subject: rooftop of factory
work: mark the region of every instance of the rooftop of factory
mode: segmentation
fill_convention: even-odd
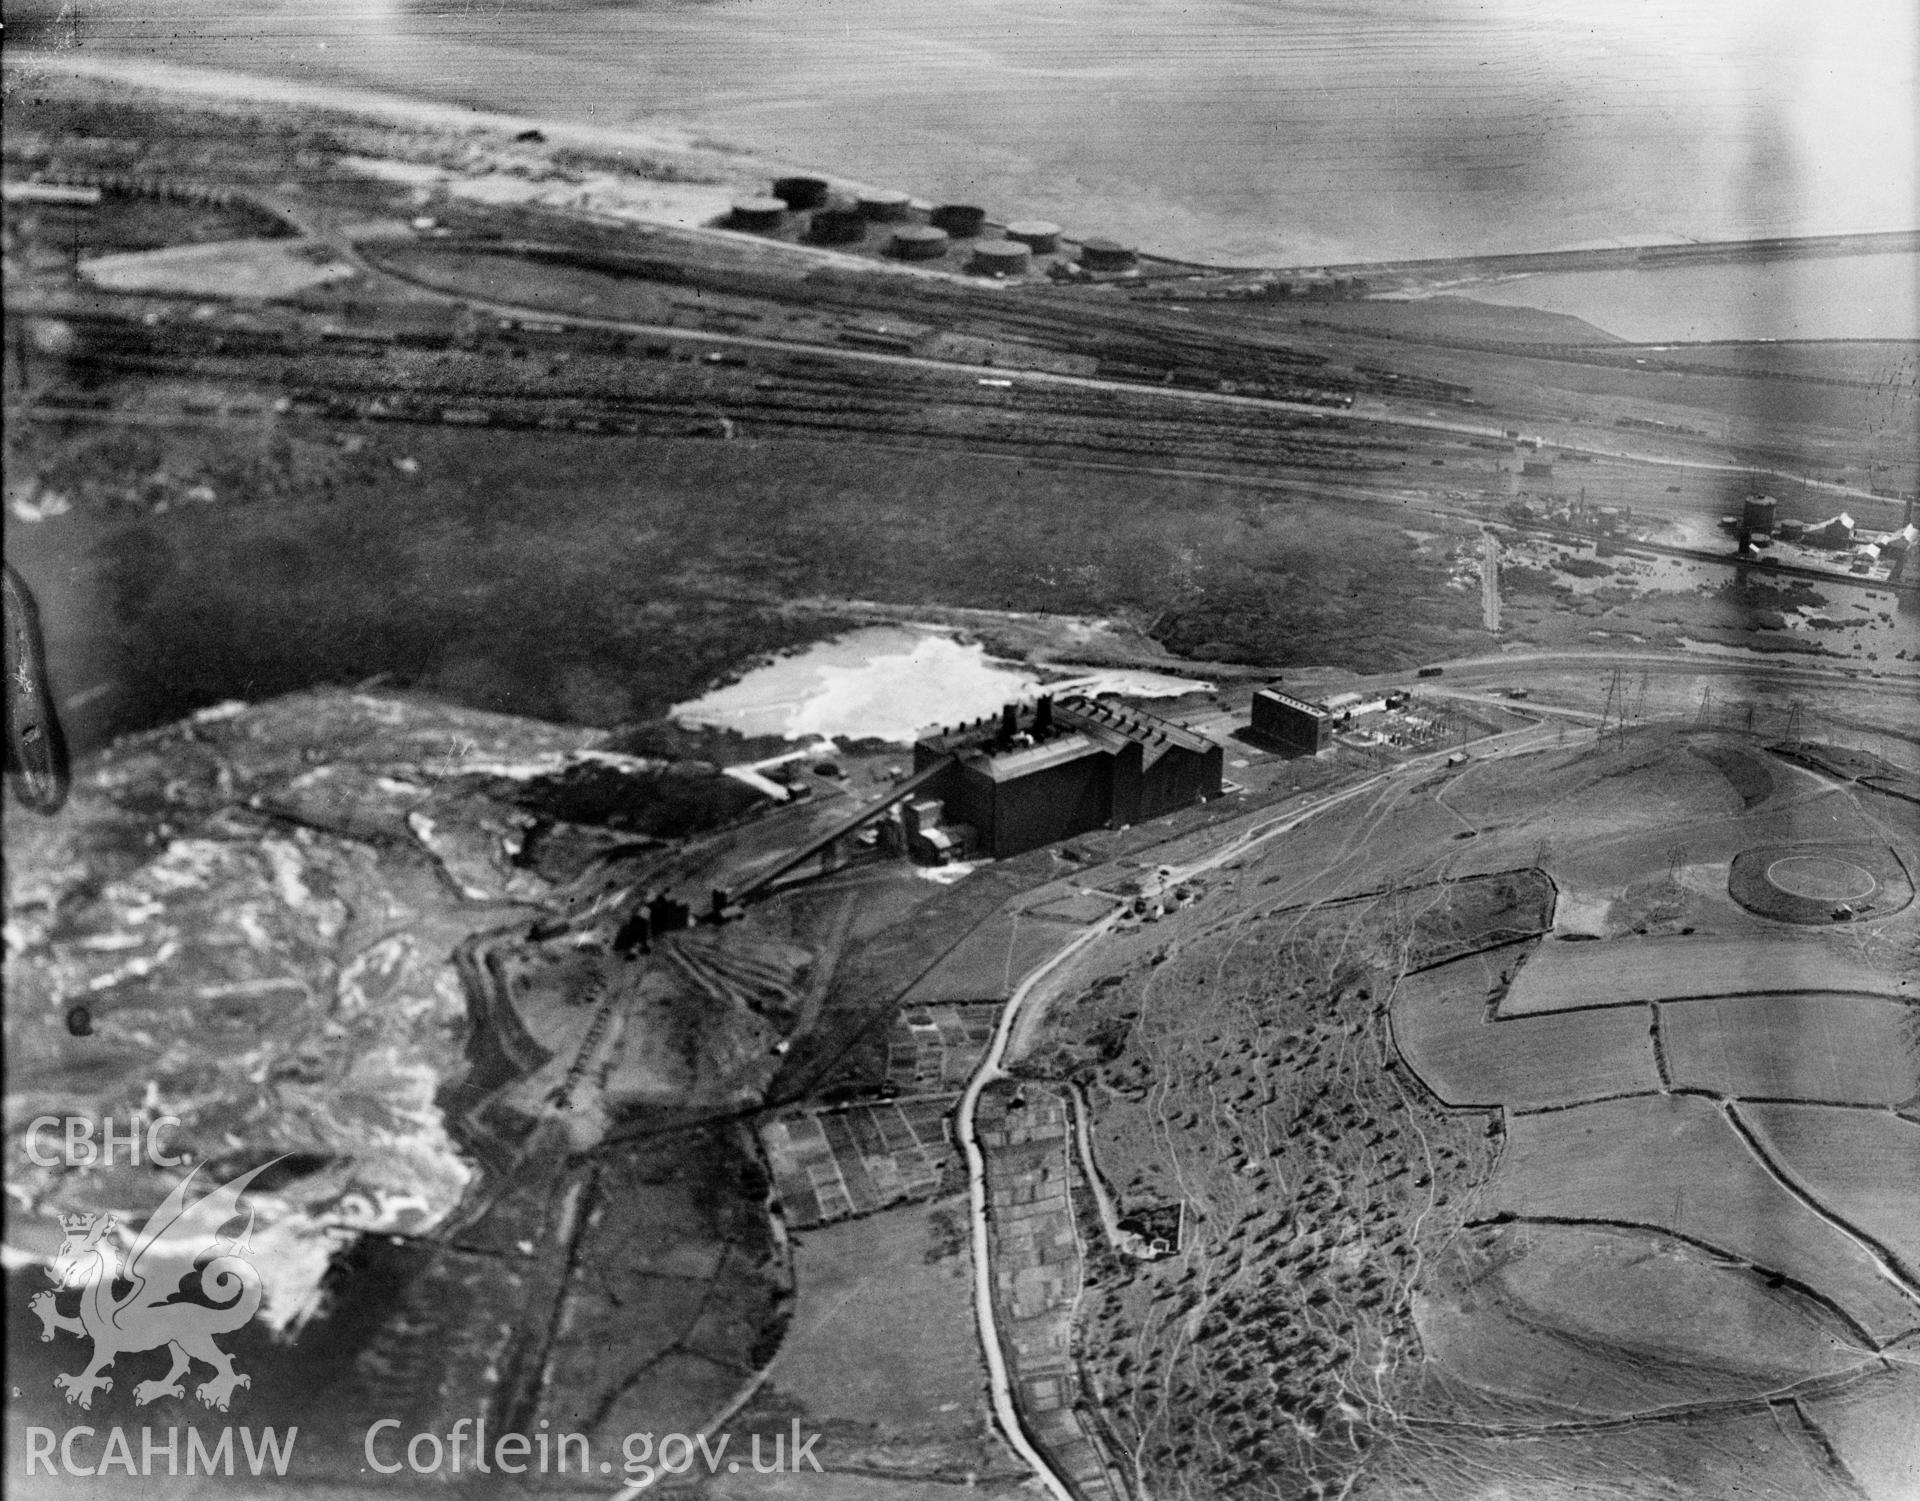
[[[1272,686],[1266,686],[1257,690],[1257,695],[1266,697],[1284,706],[1313,717],[1322,719],[1331,717],[1331,712],[1325,705],[1301,699]]]
[[[1111,750],[1124,740],[1142,744],[1149,765],[1170,747],[1203,754],[1214,746],[1207,737],[1145,711],[1076,695],[1056,701],[1044,696],[1029,708],[1009,704],[1001,715],[938,730],[923,737],[921,743],[927,750],[981,760],[995,777],[1018,775],[1100,749]]]

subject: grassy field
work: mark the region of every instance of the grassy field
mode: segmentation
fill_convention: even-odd
[[[1920,1306],[1920,1127],[1893,1115],[1878,1112],[1826,1109],[1796,1103],[1742,1104],[1739,1117],[1751,1126],[1770,1155],[1835,1213],[1892,1252],[1905,1275],[1911,1298]]]
[[[1602,944],[1545,944],[1519,971],[1500,1008],[1503,1017],[1637,1001],[1766,993],[1829,991],[1898,995],[1897,982],[1889,975],[1824,945],[1771,937],[1699,936],[1614,939]]]
[[[1074,933],[1075,928],[1015,912],[986,922],[947,955],[903,997],[903,1003],[925,1004],[948,1001],[1004,1000],[1030,970],[1061,947]]]
[[[1494,1022],[1487,1020],[1484,964],[1470,958],[1404,979],[1395,988],[1392,1012],[1395,1043],[1411,1067],[1443,1103],[1456,1108],[1504,1106],[1511,1111],[1547,1108],[1621,1095],[1657,1092],[1662,1086],[1649,1033],[1650,1011],[1635,1005]]]
[[[1816,1303],[1786,1288],[1770,1288],[1759,1275],[1733,1273],[1695,1247],[1601,1227],[1520,1224],[1476,1231],[1455,1244],[1437,1266],[1416,1306],[1424,1350],[1436,1366],[1436,1383],[1471,1408],[1456,1382],[1488,1395],[1481,1407],[1490,1417],[1517,1400],[1591,1415],[1628,1414],[1698,1402],[1758,1396],[1788,1383],[1854,1369],[1864,1364],[1843,1324]]]
[[[1478,1205],[1480,1213],[1543,1219],[1642,1225],[1670,1231],[1791,1279],[1829,1299],[1878,1340],[1892,1340],[1920,1326],[1920,1306],[1888,1284],[1862,1250],[1778,1185],[1714,1108],[1698,1098],[1657,1096],[1592,1104],[1510,1121],[1508,1149]]]
[[[543,1411],[560,1428],[594,1428],[596,1446],[615,1450],[620,1436],[652,1425],[694,1432],[771,1354],[787,1321],[792,1286],[787,1261],[756,1201],[742,1190],[761,1182],[750,1138],[734,1127],[721,1127],[613,1145],[600,1154],[583,1211],[571,1282],[557,1314],[538,1389]]]
[[[1558,1441],[1501,1431],[1486,1433],[1458,1430],[1426,1434],[1383,1458],[1372,1494],[1383,1498],[1416,1495],[1436,1501],[1478,1501],[1505,1495],[1576,1498],[1661,1496],[1738,1497],[1742,1501],[1860,1501],[1860,1490],[1837,1475],[1817,1436],[1795,1426],[1785,1428],[1773,1408],[1756,1405],[1755,1410],[1579,1430]],[[1874,1501],[1906,1501],[1902,1493],[1892,1490]],[[1515,1484],[1516,1471],[1526,1477],[1524,1488]]]
[[[1663,1004],[1659,1008],[1659,1033],[1669,1076],[1677,1087],[1703,1089],[1728,1096],[1896,1106],[1920,1093],[1920,1041],[1911,1007],[1891,1000],[1838,994],[1802,995],[1754,995]]]
[[[1842,1394],[1810,1403],[1808,1409],[1861,1487],[1873,1501],[1893,1501],[1920,1494],[1920,1447],[1911,1443],[1911,1435],[1920,1431],[1920,1372],[1896,1366],[1871,1383],[1863,1383]]]
[[[825,1448],[839,1453],[843,1464],[885,1446],[914,1456],[911,1466],[990,1473],[1004,1464],[988,1436],[983,1365],[973,1322],[971,1256],[966,1239],[964,1198],[904,1208],[803,1232],[794,1239],[795,1298],[791,1326],[762,1394],[742,1417],[743,1428],[789,1408],[803,1415],[802,1427],[826,1432]]]

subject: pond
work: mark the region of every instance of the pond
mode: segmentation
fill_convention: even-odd
[[[990,657],[983,646],[899,627],[865,629],[775,659],[744,674],[739,680],[672,709],[673,717],[691,725],[732,729],[746,735],[780,735],[793,740],[813,736],[874,739],[909,745],[929,726],[988,716],[1038,686],[1038,679],[1018,666]]]

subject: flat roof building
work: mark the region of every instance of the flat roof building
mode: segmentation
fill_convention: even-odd
[[[1328,706],[1302,700],[1270,686],[1258,690],[1253,699],[1251,729],[1260,736],[1291,751],[1302,754],[1315,754],[1331,745],[1334,714]],[[1359,695],[1349,695],[1356,703]]]
[[[1142,711],[1079,696],[1056,702],[1044,696],[1030,708],[1008,704],[998,716],[928,734],[915,747],[916,773],[951,757],[949,771],[928,784],[926,794],[942,799],[945,821],[972,829],[980,852],[1002,859],[1092,830],[1142,822],[1220,793],[1223,764],[1222,748],[1206,737]]]

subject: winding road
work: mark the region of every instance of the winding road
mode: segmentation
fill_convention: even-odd
[[[1004,1436],[1056,1501],[1076,1501],[1073,1491],[1027,1435],[1014,1399],[1013,1382],[1002,1344],[993,1287],[985,1157],[976,1132],[978,1105],[987,1087],[1009,1076],[1005,1064],[1016,1030],[1030,1034],[1023,1021],[1042,1014],[1064,967],[1114,927],[1125,909],[1118,908],[1079,933],[1024,978],[1003,1008],[987,1050],[962,1095],[955,1119],[955,1134],[967,1163],[976,1318],[988,1367],[994,1413]],[[1392,780],[1443,765],[1449,752],[1439,751],[1412,759],[1287,812],[1272,815],[1250,814],[1237,831],[1222,830],[1222,842],[1207,854],[1171,869],[1170,883],[1178,883],[1217,868],[1295,830],[1308,821],[1363,796]],[[1545,726],[1530,725],[1493,738],[1510,750],[1517,741],[1530,748]]]

